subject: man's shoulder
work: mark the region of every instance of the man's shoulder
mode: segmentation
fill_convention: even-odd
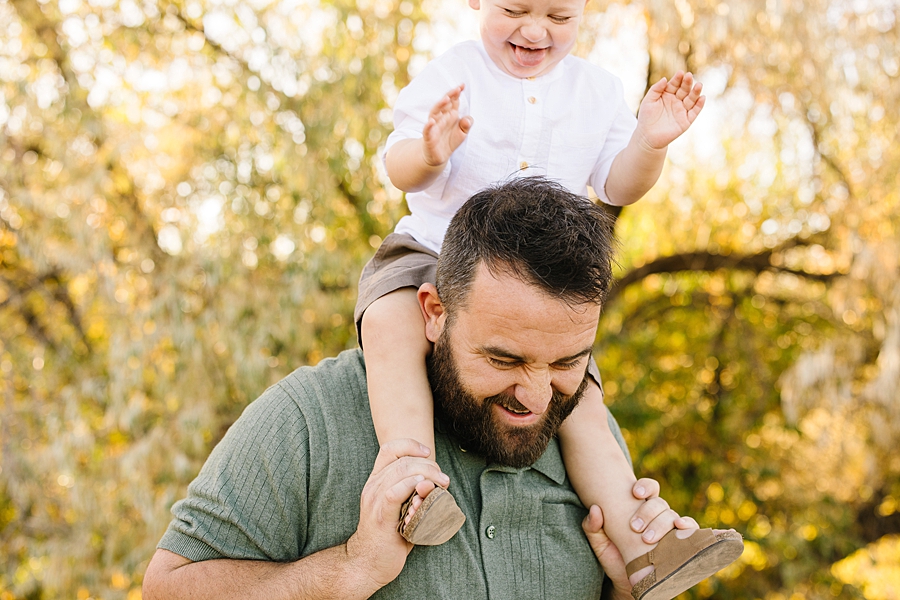
[[[358,414],[363,417],[368,411],[368,403],[366,383],[365,366],[362,351],[358,349],[342,351],[338,356],[324,359],[314,366],[304,366],[297,369],[272,386],[263,393],[259,400],[275,397],[283,401],[289,401],[297,407],[307,419],[323,419],[346,418]]]
[[[365,389],[365,365],[362,351],[357,349],[343,351],[335,357],[326,358],[313,366],[301,366],[271,387],[266,393],[280,389],[292,394],[300,394],[319,393],[325,391],[321,386],[326,385],[330,390],[332,385],[345,385],[353,387],[360,385]]]
[[[365,368],[361,350],[348,350],[333,358],[326,359],[314,366],[302,366],[271,386],[245,408],[234,429],[249,432],[261,437],[278,436],[277,432],[289,422],[299,431],[314,428],[322,429],[325,424],[344,421],[357,428],[371,425],[366,388]]]

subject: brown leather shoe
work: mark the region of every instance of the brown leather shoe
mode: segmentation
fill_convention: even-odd
[[[406,516],[416,492],[401,506],[400,521],[397,529],[406,540],[416,545],[440,545],[452,538],[465,522],[466,518],[458,506],[450,492],[441,487],[435,487],[425,498],[412,517],[409,523],[405,523]]]
[[[675,534],[677,530],[672,530],[663,537],[654,549],[630,562],[626,567],[626,572],[629,577],[637,571],[648,566],[654,566],[655,570],[635,584],[632,590],[633,600],[669,600],[732,563],[740,557],[743,551],[742,535],[733,530],[727,530],[716,533],[711,529],[699,529],[688,538],[680,539]]]

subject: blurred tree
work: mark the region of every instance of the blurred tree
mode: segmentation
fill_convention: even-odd
[[[396,219],[403,203],[380,182],[376,153],[390,123],[385,100],[408,81],[412,20],[422,16],[417,5],[327,3],[215,6],[161,2],[45,3],[20,0],[0,3],[0,342],[2,454],[0,496],[0,588],[15,597],[122,596],[138,590],[145,564],[168,520],[168,510],[226,428],[261,390],[298,366],[355,344],[350,319],[358,269]]]
[[[138,597],[141,577],[174,503],[225,429],[262,389],[299,366],[355,345],[351,314],[358,271],[404,209],[400,193],[384,183],[378,152],[390,128],[390,104],[428,53],[428,17],[436,8],[413,0],[227,3],[110,0],[0,0],[0,597]],[[659,477],[673,506],[708,525],[734,526],[746,535],[748,549],[740,563],[688,594],[767,598],[852,596],[867,585],[854,561],[830,565],[899,528],[898,395],[900,379],[900,302],[897,193],[898,17],[897,2],[651,0],[589,7],[580,54],[612,60],[604,36],[626,21],[646,48],[647,83],[686,67],[704,80],[711,101],[688,137],[673,148],[664,178],[647,198],[620,215],[623,275],[603,317],[597,355],[607,379],[607,399],[627,431],[640,473]]]
[[[897,2],[768,1],[764,2],[632,2],[644,20],[648,49],[648,83],[682,68],[697,73],[712,101],[688,137],[670,153],[669,169],[649,197],[625,213],[619,224],[627,269],[602,321],[601,368],[610,375],[607,397],[629,431],[638,466],[661,479],[672,504],[709,525],[733,526],[744,532],[749,545],[741,563],[690,594],[695,596],[782,598],[795,594],[819,598],[860,593],[842,584],[860,580],[832,573],[825,566],[900,528],[897,512],[900,390],[900,287],[898,263],[897,116],[891,109],[899,100]]]

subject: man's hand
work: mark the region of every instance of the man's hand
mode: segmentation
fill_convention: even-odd
[[[670,81],[663,78],[650,88],[641,103],[638,115],[637,132],[648,150],[659,150],[664,149],[691,126],[705,104],[705,97],[701,96],[702,84],[694,84],[693,74],[678,71]]]
[[[427,447],[411,439],[403,439],[389,442],[382,446],[376,458],[373,470],[363,489],[360,502],[360,520],[356,531],[349,539],[346,544],[348,558],[380,588],[396,578],[404,567],[406,559],[413,546],[398,533],[397,528],[401,505],[415,490],[422,498],[431,491],[436,483],[446,487],[449,483],[449,477],[443,473],[435,462],[426,458],[431,453]]]
[[[659,483],[652,479],[642,478],[633,485],[633,493],[635,498],[647,500],[636,512],[632,521],[632,530],[644,533],[643,540],[648,543],[655,543],[673,528],[684,530],[699,529],[699,525],[691,517],[682,517],[669,507],[668,503],[659,496]],[[604,571],[613,583],[613,597],[617,600],[630,600],[632,586],[626,574],[625,563],[620,552],[603,531],[603,515],[599,506],[592,505],[582,525],[589,542]]]
[[[275,562],[259,560],[221,559],[194,562],[168,550],[158,549],[144,575],[143,597],[149,600],[203,599],[280,600],[321,600],[367,598],[398,576],[412,547],[397,531],[400,506],[415,490],[424,496],[437,484],[448,485],[449,479],[434,462],[425,458],[431,453],[427,447],[409,439],[390,442],[382,447],[361,496],[361,513],[357,530],[346,543],[322,550],[293,562]]]
[[[422,150],[424,162],[431,167],[444,166],[454,151],[465,139],[474,121],[470,115],[459,119],[459,99],[464,87],[463,83],[449,92],[434,106],[429,114],[428,120],[423,129],[423,145]]]

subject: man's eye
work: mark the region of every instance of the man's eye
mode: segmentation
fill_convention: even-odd
[[[513,362],[501,360],[491,357],[487,357],[488,362],[492,365],[499,368],[510,368],[516,365]]]
[[[576,368],[580,365],[581,361],[580,359],[574,361],[560,362],[554,363],[553,366],[555,369],[562,370],[568,370]]]

